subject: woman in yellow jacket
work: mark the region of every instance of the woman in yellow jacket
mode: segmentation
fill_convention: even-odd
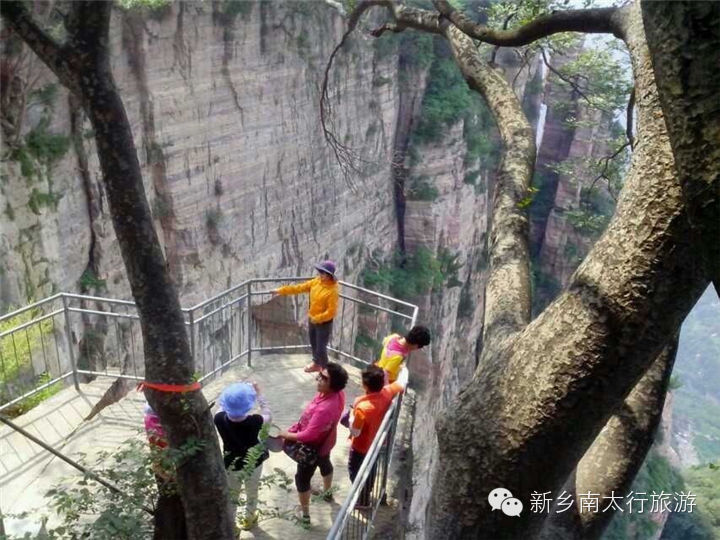
[[[337,310],[339,295],[339,287],[335,274],[337,265],[332,261],[328,260],[314,266],[318,273],[318,277],[299,284],[280,287],[273,292],[280,295],[290,295],[309,292],[309,338],[313,359],[312,363],[305,367],[305,372],[312,372],[319,371],[328,365],[327,347],[332,329],[332,323]]]

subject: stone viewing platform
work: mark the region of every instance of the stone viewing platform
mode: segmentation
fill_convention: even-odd
[[[143,415],[144,396],[133,388],[145,378],[143,338],[137,309],[133,301],[65,293],[59,293],[0,317],[0,366],[3,379],[0,407],[0,505],[7,535],[17,536],[37,533],[46,515],[49,529],[59,523],[44,495],[60,482],[81,480],[82,473],[32,440],[34,436],[55,452],[94,471],[100,452],[116,453],[123,443],[132,439],[145,442]],[[269,293],[280,283],[296,282],[306,278],[257,278],[242,282],[192,307],[182,308],[196,373],[208,402],[216,401],[225,385],[247,378],[258,383],[271,406],[274,424],[284,429],[295,423],[316,392],[315,376],[302,371],[309,360],[307,339],[307,297],[274,297]],[[272,454],[262,469],[265,475],[278,468],[288,476],[289,490],[272,484],[259,497],[273,513],[264,515],[256,528],[242,537],[289,538],[364,538],[372,532],[386,497],[393,443],[402,400],[395,398],[353,486],[349,482],[346,466],[349,452],[348,431],[341,426],[333,454],[335,493],[334,502],[314,501],[311,508],[312,527],[307,531],[290,518],[298,501],[294,486],[295,463],[282,453]],[[351,377],[345,392],[347,404],[361,394],[360,369],[376,358],[382,338],[395,330],[411,328],[417,319],[418,306],[343,281],[329,349],[331,358],[345,366]],[[374,475],[370,510],[355,509],[355,503],[374,466],[378,473]],[[321,489],[321,476],[317,474],[311,487]],[[86,421],[94,409],[101,411]],[[98,403],[113,403],[103,408]]]
[[[92,464],[98,451],[115,451],[126,441],[134,437],[145,439],[142,410],[145,400],[142,394],[133,390],[121,401],[105,409],[90,421],[84,422],[84,418],[113,381],[107,378],[100,378],[88,384],[82,384],[80,394],[72,387],[66,388],[16,420],[19,425],[73,459],[79,460],[85,455],[84,464]],[[38,532],[42,515],[50,516],[49,526],[53,524],[52,512],[44,496],[47,490],[61,482],[82,479],[81,473],[5,425],[0,430],[0,507],[5,515],[27,511],[31,514],[25,519],[5,518],[6,534],[21,536],[25,531]],[[304,407],[315,394],[315,375],[302,371],[310,356],[303,354],[254,356],[252,367],[237,363],[202,389],[209,402],[215,401],[224,387],[231,382],[248,379],[257,382],[270,405],[273,415],[273,423],[285,429],[297,420]],[[346,427],[338,426],[338,441],[330,457],[335,467],[334,484],[337,488],[333,503],[313,500],[311,505],[312,527],[307,531],[289,519],[275,518],[263,520],[251,531],[243,531],[240,538],[325,538],[337,513],[350,488],[347,467],[349,444]],[[293,484],[289,493],[277,487],[260,489],[260,499],[290,515],[298,500]],[[276,468],[282,469],[292,480],[296,464],[283,453],[272,453],[264,465],[264,475]],[[348,403],[362,393],[359,369],[348,363],[343,363],[350,376],[345,392]],[[318,471],[313,479],[313,488],[322,489],[322,481]]]

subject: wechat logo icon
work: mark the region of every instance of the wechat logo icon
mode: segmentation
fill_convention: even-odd
[[[518,499],[513,497],[512,493],[508,490],[504,488],[495,488],[488,496],[488,501],[493,511],[500,509],[507,516],[519,517],[523,509],[523,503]]]

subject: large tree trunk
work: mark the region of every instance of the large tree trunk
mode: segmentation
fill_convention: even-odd
[[[704,256],[708,273],[713,281],[716,291],[720,295],[720,78],[717,71],[720,66],[720,3],[711,1],[681,2],[654,2],[642,1],[642,8],[660,99],[668,128],[679,177],[689,210],[693,233]]]
[[[677,338],[662,352],[625,400],[620,409],[612,416],[583,457],[563,489],[572,495],[575,504],[570,508],[560,512],[553,510],[548,516],[541,535],[546,540],[589,540],[599,538],[617,511],[617,506],[611,505],[611,496],[616,504],[623,508],[623,501],[652,444],[660,422],[677,349]],[[579,508],[578,495],[593,493],[599,501],[599,511]]]
[[[508,340],[485,343],[478,371],[438,422],[439,458],[428,521],[430,538],[533,538],[537,533],[543,517],[528,510],[532,492],[557,492],[604,425],[661,352],[707,284],[704,269],[697,264],[681,190],[675,176],[673,157],[658,99],[638,6],[625,9],[627,42],[632,55],[637,93],[638,137],[631,167],[614,217],[608,229],[573,276],[567,290],[520,334]],[[519,518],[491,511],[486,496],[496,487],[508,488],[526,507]]]
[[[85,110],[92,123],[113,223],[133,295],[138,308],[143,336],[146,377],[147,381],[183,385],[192,382],[194,368],[185,330],[183,317],[175,288],[171,281],[153,224],[143,185],[141,171],[128,119],[113,80],[109,62],[108,29],[112,4],[108,2],[74,2],[68,21],[68,43],[62,48],[34,24],[21,2],[2,2],[2,15],[68,88],[81,98]],[[170,445],[181,457],[176,469],[190,538],[222,539],[234,537],[234,527],[231,516],[226,476],[208,405],[201,392],[172,393],[146,390],[147,397],[161,418]]]
[[[141,178],[131,131],[121,101],[108,71],[106,77],[86,77],[81,84],[87,113],[93,125],[114,227],[139,313],[142,328],[147,381],[186,384],[193,379],[194,368],[177,294],[169,276],[153,225]],[[184,457],[177,467],[178,477],[190,538],[232,538],[234,533],[227,506],[228,494],[224,467],[220,458],[220,449],[207,402],[200,391],[179,394],[145,390],[148,398],[160,417],[171,448],[181,450]]]

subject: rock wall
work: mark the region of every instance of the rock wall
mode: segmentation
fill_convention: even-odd
[[[229,13],[229,3],[178,2],[156,14],[114,11],[111,26],[112,68],[130,119],[155,220],[183,305],[192,304],[239,281],[256,276],[307,275],[318,258],[330,257],[339,261],[341,277],[354,282],[365,249],[389,251],[396,239],[388,171],[397,111],[396,56],[377,59],[370,42],[361,39],[349,45],[331,73],[331,93],[336,131],[342,141],[372,159],[352,190],[343,178],[319,127],[319,82],[324,63],[344,30],[340,14],[323,3],[278,2],[242,3],[240,13]],[[68,103],[67,92],[59,87],[51,105],[30,104],[22,136],[37,128],[42,106],[51,118],[46,131],[68,138],[76,134],[76,143],[36,175],[22,175],[20,160],[7,159],[2,184],[2,281],[0,303],[2,309],[44,297],[57,290],[93,292],[127,299],[129,291],[109,216],[88,121],[71,122],[78,109]],[[36,63],[33,69],[42,75],[37,88],[55,83],[52,74]],[[33,204],[33,192],[52,195],[52,204]]]
[[[405,240],[408,251],[426,247],[436,254],[442,252],[455,256],[461,265],[455,277],[436,291],[417,299],[423,322],[432,328],[433,338],[431,350],[413,353],[411,371],[418,396],[415,405],[415,421],[412,444],[413,462],[413,495],[409,518],[411,527],[420,523],[429,497],[437,448],[434,426],[436,416],[458,392],[462,383],[472,376],[476,366],[475,339],[481,333],[484,302],[484,265],[488,199],[485,179],[479,179],[476,186],[464,182],[466,172],[464,162],[466,150],[462,122],[448,130],[446,137],[447,144],[442,147],[423,147],[417,152],[422,156],[419,163],[411,168],[411,175],[430,178],[439,195],[432,201],[408,200],[406,213]]]
[[[602,160],[612,153],[609,149],[614,118],[609,114],[589,107],[577,92],[565,85],[560,84],[556,74],[551,72],[547,76],[540,93],[547,110],[538,148],[534,184],[538,191],[530,208],[530,249],[534,264],[535,292],[533,303],[534,313],[538,312],[550,302],[567,282],[594,242],[601,234],[614,210],[614,203],[607,180],[592,172]],[[576,59],[583,49],[579,43],[568,55],[550,59],[555,70]],[[623,159],[622,155],[616,158],[617,163]]]

